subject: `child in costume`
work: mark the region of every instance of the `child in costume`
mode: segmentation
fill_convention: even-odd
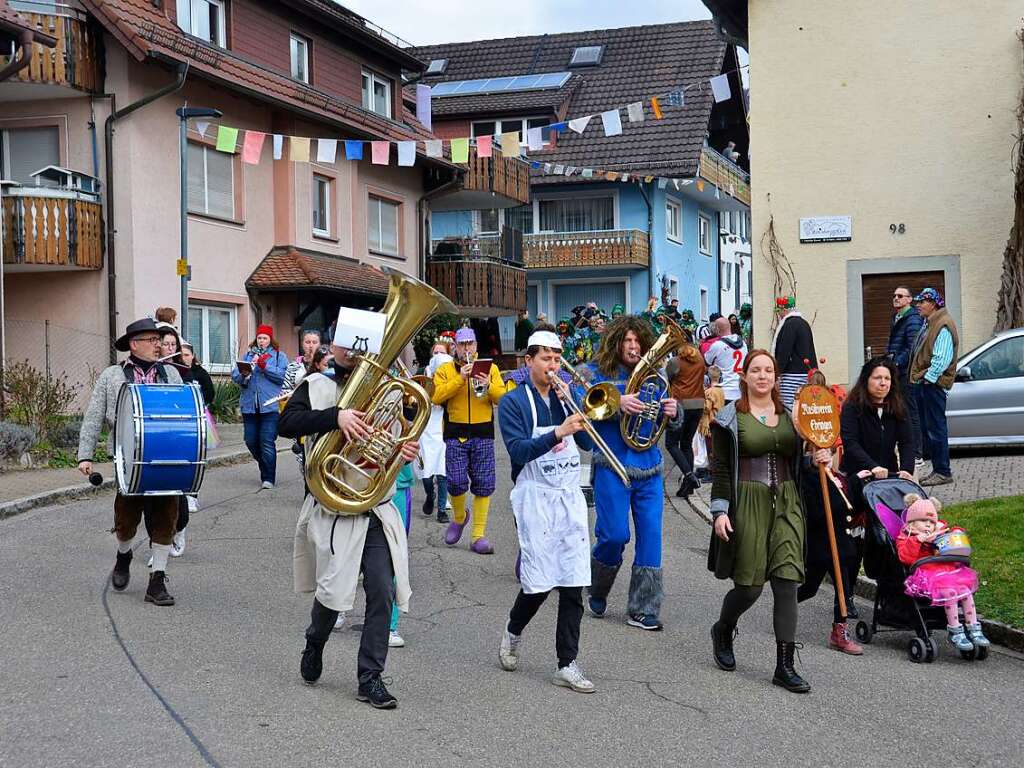
[[[949,640],[959,651],[970,651],[978,647],[986,647],[990,645],[978,621],[973,594],[978,588],[977,572],[962,562],[926,562],[913,569],[905,582],[905,591],[909,596],[929,598],[932,604],[942,606],[946,612]],[[923,499],[916,494],[908,494],[903,498],[906,508],[903,514],[904,527],[896,542],[899,559],[904,564],[910,566],[923,559],[937,555],[936,538],[950,530],[947,524],[937,518],[941,505],[936,498]],[[968,622],[966,630],[959,618],[959,606],[963,609],[964,618]]]

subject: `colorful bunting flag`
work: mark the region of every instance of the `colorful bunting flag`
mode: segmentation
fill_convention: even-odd
[[[558,122],[548,126],[556,133],[560,133],[564,132],[567,128],[567,122]]]
[[[297,162],[308,163],[310,155],[310,139],[305,137],[299,137],[289,136],[290,161]]]
[[[476,136],[476,142],[477,156],[481,158],[488,158],[492,157],[493,143],[493,136],[489,135]]]
[[[520,153],[520,134],[517,130],[510,132],[504,132],[500,134],[500,144],[502,155],[506,157],[518,157]]]
[[[200,136],[204,138],[209,127],[210,123],[207,121],[196,121],[196,129]]]
[[[229,153],[234,153],[236,148],[237,138],[239,129],[221,125],[218,129],[216,144],[217,151]]]
[[[584,178],[592,178],[594,174],[593,169],[587,168],[583,168],[581,175]]]
[[[345,155],[347,160],[354,161],[362,160],[363,156],[363,142],[358,140],[345,140]]]
[[[630,104],[627,107],[628,118],[630,122],[644,122],[643,103],[638,101]]]
[[[416,89],[416,118],[428,131],[432,131],[431,96],[431,87],[424,84],[417,84]]]
[[[704,181],[700,179],[696,180],[696,184],[698,191],[703,192],[704,190]]]
[[[381,165],[388,165],[390,157],[390,147],[391,145],[389,141],[371,141],[371,163]]]
[[[252,164],[258,164],[260,161],[260,156],[265,138],[265,134],[257,131],[246,131],[243,143],[242,156],[243,163]]]
[[[333,139],[317,139],[317,162],[322,163],[333,164],[336,162],[337,150],[337,140]]]
[[[668,182],[668,178],[662,177],[658,179],[658,189],[666,189]]]
[[[685,98],[683,90],[675,90],[667,94],[667,104],[671,106],[681,107],[685,105]]]
[[[527,129],[527,146],[530,151],[542,150],[544,145],[543,136],[543,128],[539,127],[535,127]]]
[[[564,175],[564,165],[560,164],[554,164],[553,171],[554,175]]]
[[[619,135],[622,133],[621,120],[619,108],[602,112],[601,115],[605,136],[611,136]]]
[[[443,157],[443,151],[442,140],[426,140],[425,142],[426,156],[432,158],[439,158]]]
[[[469,137],[465,138],[458,138],[452,139],[450,143],[452,162],[457,163],[468,163]]]
[[[582,134],[593,117],[588,115],[584,117],[574,119],[569,121],[568,124],[569,129],[570,129],[578,134]]]
[[[402,141],[397,143],[398,149],[398,165],[407,167],[415,165],[416,145],[416,141],[412,140]]]
[[[721,102],[729,100],[731,96],[731,90],[728,77],[728,74],[722,74],[710,79],[710,84],[715,102]]]
[[[611,171],[606,172],[606,178],[610,181],[614,181],[618,179],[619,175],[617,172]]]
[[[279,134],[273,134],[273,160],[281,160],[283,152],[283,144],[284,136]]]
[[[650,99],[653,114],[656,119],[662,119],[663,115],[660,105],[659,99],[656,97]]]

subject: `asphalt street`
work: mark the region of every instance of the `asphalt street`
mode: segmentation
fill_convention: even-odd
[[[280,456],[278,488],[261,492],[253,463],[209,471],[186,554],[169,567],[169,586],[178,606],[163,609],[142,602],[146,583],[145,548],[137,550],[129,590],[117,594],[106,587],[113,558],[110,494],[37,510],[0,522],[0,766],[114,766],[511,765],[608,766],[632,765],[797,766],[928,764],[995,766],[1018,765],[1024,734],[1024,658],[996,648],[986,662],[963,662],[939,635],[940,657],[931,666],[907,661],[904,634],[879,636],[860,659],[826,649],[831,595],[825,592],[801,606],[799,638],[804,644],[798,668],[814,687],[809,695],[797,696],[770,685],[774,653],[768,592],[739,625],[737,672],[724,674],[712,665],[708,632],[727,587],[704,568],[709,527],[691,513],[666,509],[664,633],[647,633],[624,624],[626,577],[615,586],[606,619],[583,618],[580,662],[599,690],[588,697],[552,685],[555,599],[549,600],[526,632],[519,671],[507,674],[496,664],[500,631],[518,589],[512,572],[516,554],[507,461],[499,447],[499,482],[488,532],[498,553],[486,557],[443,545],[443,527],[421,516],[417,491],[411,539],[412,606],[399,625],[408,647],[392,650],[387,669],[399,709],[379,712],[355,700],[355,631],[336,632],[326,649],[324,676],[315,688],[302,684],[297,670],[311,598],[291,592],[292,534],[303,488],[291,454]]]

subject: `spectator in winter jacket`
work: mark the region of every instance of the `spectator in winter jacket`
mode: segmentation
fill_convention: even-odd
[[[892,322],[887,348],[887,355],[891,358],[899,373],[899,385],[911,427],[916,460],[920,461],[923,454],[921,429],[916,399],[912,393],[909,377],[909,369],[914,345],[924,323],[922,316],[913,305],[911,291],[905,285],[896,287],[893,294],[893,306],[895,313]]]
[[[276,445],[279,411],[277,402],[266,403],[280,395],[288,360],[273,337],[273,328],[268,325],[260,325],[253,341],[243,360],[251,365],[251,371],[244,373],[237,367],[232,371],[232,379],[241,387],[240,404],[244,425],[244,436],[247,447],[259,466],[263,490],[273,488],[276,478]]]
[[[811,327],[796,308],[795,296],[785,296],[776,299],[776,310],[780,316],[779,326],[776,331],[772,346],[772,353],[778,363],[779,383],[781,398],[786,408],[792,412],[794,398],[798,390],[806,383],[809,370],[817,367],[817,359]]]

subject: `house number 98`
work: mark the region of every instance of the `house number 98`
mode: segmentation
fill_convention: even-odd
[[[904,223],[892,223],[889,228],[891,233],[896,234],[904,234],[906,230]]]

